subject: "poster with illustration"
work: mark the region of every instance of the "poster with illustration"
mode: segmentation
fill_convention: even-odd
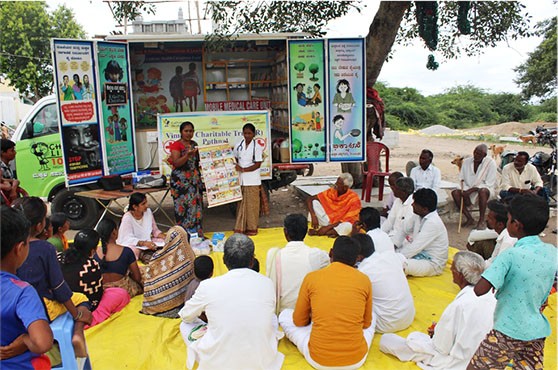
[[[165,175],[170,175],[172,169],[168,162],[170,154],[169,146],[175,141],[180,139],[179,127],[182,122],[189,121],[193,123],[195,130],[193,138],[199,147],[218,144],[226,144],[231,148],[243,141],[242,128],[246,123],[252,123],[256,129],[256,134],[254,141],[263,148],[263,160],[260,170],[261,179],[270,179],[272,170],[271,156],[270,123],[270,111],[264,111],[234,111],[179,113],[163,114],[158,116],[158,126],[159,142],[163,144],[159,146],[160,172]]]
[[[102,115],[102,137],[105,150],[105,167],[107,175],[124,174],[135,172],[137,168],[135,157],[135,140],[133,122],[133,115],[130,97],[130,77],[128,65],[128,50],[126,44],[113,42],[97,42],[97,54],[101,96],[100,103]]]
[[[364,39],[330,39],[328,43],[328,53],[329,81],[328,85],[329,97],[329,149],[330,161],[348,162],[353,161],[363,161],[365,157],[365,75]]]
[[[202,70],[202,49],[201,44],[191,47],[174,47],[165,45],[165,49],[144,47],[144,42],[140,46],[136,44],[130,46],[131,65],[136,123],[136,128],[155,128],[157,124],[157,114],[166,114],[176,112],[195,112],[204,110]]]
[[[326,96],[325,91],[326,80],[325,75],[324,40],[288,40],[289,62],[289,91],[290,119],[291,161],[296,163],[317,162],[325,162],[327,154],[326,140],[327,136],[326,124],[327,120],[325,105]]]
[[[202,146],[199,146],[199,151],[201,172],[204,180],[209,208],[229,203],[240,201],[242,197],[238,171],[236,169],[236,160],[232,148],[228,143]]]
[[[69,186],[97,181],[103,174],[103,162],[100,135],[99,114],[96,101],[99,95],[96,86],[96,68],[93,41],[67,40],[52,39],[52,47],[55,82],[60,120],[59,121],[66,179],[66,185]]]

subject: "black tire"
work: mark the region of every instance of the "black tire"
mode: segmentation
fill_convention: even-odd
[[[74,187],[69,189],[64,188],[56,194],[51,204],[51,213],[62,212],[66,214],[70,223],[71,229],[78,230],[85,228],[90,228],[94,226],[100,215],[100,207],[94,199],[82,197],[75,195],[76,192],[85,191],[89,189],[81,187]]]

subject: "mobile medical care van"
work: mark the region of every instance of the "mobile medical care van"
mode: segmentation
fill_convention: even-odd
[[[52,44],[56,95],[40,100],[22,122],[13,136],[17,152],[17,175],[30,194],[45,197],[52,202],[52,212],[66,212],[74,229],[93,225],[99,215],[100,207],[93,199],[78,197],[75,193],[95,186],[99,178],[110,175],[129,176],[140,169],[156,169],[167,175],[168,144],[179,137],[177,125],[186,120],[194,122],[196,130],[194,139],[200,146],[227,143],[232,147],[241,137],[241,129],[253,114],[264,114],[261,127],[257,127],[257,135],[266,149],[268,165],[263,174],[268,190],[287,184],[297,176],[295,170],[317,161],[359,162],[365,159],[365,47],[363,39],[309,39],[300,34],[241,35],[218,48],[206,42],[203,36],[132,34],[111,36],[105,41],[71,40],[53,39]],[[279,143],[282,139],[288,142],[289,151],[280,156]],[[270,163],[286,162],[279,167]]]

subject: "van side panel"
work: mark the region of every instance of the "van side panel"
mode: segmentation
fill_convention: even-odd
[[[16,164],[17,176],[20,181],[21,185],[30,195],[42,197],[47,197],[53,188],[59,184],[64,184],[64,173],[62,153],[59,133],[34,138],[16,141],[16,149],[17,155]]]

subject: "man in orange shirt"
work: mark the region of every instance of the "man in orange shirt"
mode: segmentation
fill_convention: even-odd
[[[327,267],[307,274],[303,281],[295,308],[282,311],[279,317],[279,322],[290,341],[294,343],[310,365],[318,369],[336,368],[357,369],[364,364],[374,335],[375,321],[372,317],[372,287],[369,278],[354,267],[360,248],[357,242],[346,236],[340,236],[335,241],[330,254],[333,262]]]
[[[307,198],[307,206],[309,211],[312,228],[308,233],[310,235],[327,235],[333,237],[340,235],[350,235],[353,223],[358,220],[361,207],[360,197],[350,189],[353,184],[353,179],[351,173],[341,173],[333,187],[318,194]]]

